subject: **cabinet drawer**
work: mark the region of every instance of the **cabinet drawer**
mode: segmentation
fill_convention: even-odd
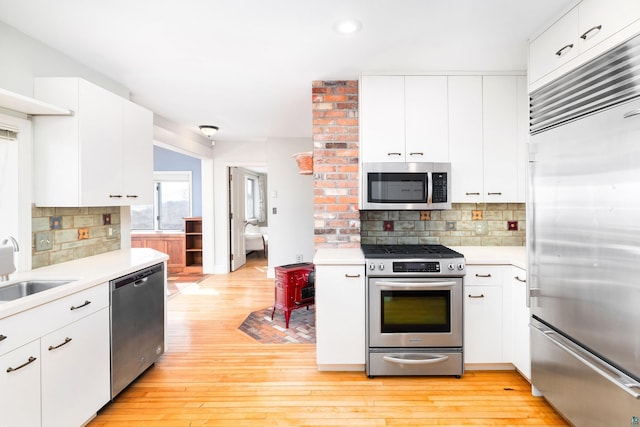
[[[44,306],[47,310],[47,316],[50,331],[56,329],[87,316],[105,307],[109,307],[109,290],[108,283],[99,285],[54,301]]]
[[[502,285],[502,278],[503,270],[502,266],[488,265],[467,265],[467,272],[464,278],[464,285]]]
[[[0,320],[0,355],[4,354],[65,325],[95,312],[109,305],[109,285],[105,283],[59,299],[46,304]]]

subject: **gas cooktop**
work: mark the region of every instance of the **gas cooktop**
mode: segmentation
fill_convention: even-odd
[[[361,246],[362,251],[367,259],[381,258],[388,259],[394,258],[413,259],[438,259],[463,258],[463,255],[443,245],[431,244],[420,245],[416,244],[400,245],[376,245],[366,244]]]

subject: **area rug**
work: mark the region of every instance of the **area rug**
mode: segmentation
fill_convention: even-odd
[[[284,313],[280,310],[276,310],[273,320],[271,320],[272,307],[250,313],[238,329],[261,343],[268,344],[302,344],[315,343],[315,308],[311,306],[307,308],[302,308],[292,311],[289,323],[289,328],[285,328],[285,322]]]

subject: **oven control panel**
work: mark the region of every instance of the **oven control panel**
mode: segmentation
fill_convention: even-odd
[[[424,260],[398,260],[376,259],[370,259],[366,261],[368,276],[389,276],[398,275],[413,276],[417,275],[422,276],[439,276],[460,277],[465,275],[466,271],[465,261],[463,257],[462,259],[449,259],[436,261]]]

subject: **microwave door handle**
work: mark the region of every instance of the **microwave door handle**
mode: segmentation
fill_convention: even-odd
[[[395,282],[377,281],[375,283],[376,287],[383,288],[427,288],[448,287],[456,286],[456,282],[452,281],[432,282]]]
[[[433,191],[433,187],[432,172],[428,172],[427,175],[427,181],[428,179],[427,186],[427,198],[426,203],[431,205],[432,201]]]

